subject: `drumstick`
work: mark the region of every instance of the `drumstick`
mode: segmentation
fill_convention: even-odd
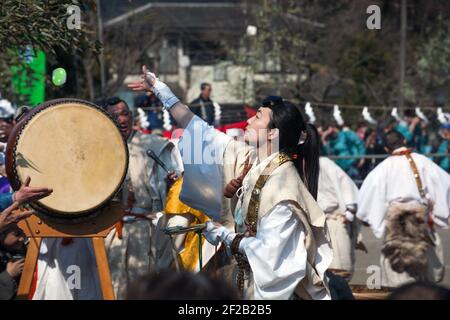
[[[171,173],[166,166],[153,151],[149,149],[149,150],[146,151],[147,155],[150,157],[159,165],[169,174]]]
[[[186,233],[192,231],[197,231],[195,232],[201,231],[206,228],[206,224],[198,224],[196,225],[191,226],[187,227],[183,227],[179,226],[170,227],[162,229],[163,232],[168,235],[179,234]]]

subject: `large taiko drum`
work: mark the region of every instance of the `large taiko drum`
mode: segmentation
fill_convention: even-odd
[[[126,175],[128,163],[128,153],[127,146],[114,120],[103,110],[97,106],[86,101],[74,99],[58,99],[43,103],[29,112],[20,119],[10,136],[8,141],[6,155],[6,166],[8,177],[14,190],[18,189],[27,176],[31,177],[31,186],[42,186],[52,188],[54,192],[48,197],[30,204],[38,213],[54,219],[70,222],[75,222],[93,217],[112,199],[119,189]]]

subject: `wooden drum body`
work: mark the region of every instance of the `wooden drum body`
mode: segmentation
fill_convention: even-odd
[[[31,177],[31,186],[35,186],[52,188],[53,192],[50,196],[30,204],[38,213],[50,218],[66,222],[79,222],[92,217],[112,199],[119,189],[126,175],[128,164],[128,151],[127,146],[115,122],[106,112],[95,105],[83,100],[71,99],[57,99],[42,104],[26,114],[16,125],[8,140],[6,155],[6,168],[8,177],[14,190],[18,190],[27,176]]]

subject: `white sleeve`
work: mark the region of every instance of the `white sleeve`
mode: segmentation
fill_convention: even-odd
[[[261,219],[256,236],[241,239],[240,250],[244,252],[247,257],[253,273],[255,290],[255,299],[289,299],[300,281],[304,278],[306,269],[307,253],[304,243],[305,239],[305,234],[301,223],[294,212],[285,204],[279,204],[273,208],[270,212]]]
[[[225,134],[216,130],[214,127],[210,126],[198,116],[194,116],[184,131],[179,143],[179,148],[181,153],[184,166],[184,177],[182,189],[180,195],[180,200],[195,209],[202,211],[215,221],[219,221],[220,217],[223,194],[223,162],[224,152],[231,138]]]
[[[386,197],[386,182],[380,163],[365,179],[359,191],[358,200],[357,218],[369,224],[374,234],[377,238],[381,238],[383,236],[385,225],[385,218],[388,208],[388,203]]]
[[[356,185],[353,181],[341,168],[336,165],[336,175],[337,181],[336,181],[339,187],[339,191],[342,196],[342,200],[346,206],[350,205],[357,204],[358,198],[358,189]]]

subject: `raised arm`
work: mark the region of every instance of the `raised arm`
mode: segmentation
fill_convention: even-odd
[[[175,96],[168,86],[157,78],[155,74],[151,73],[144,64],[142,68],[143,73],[141,81],[135,82],[128,85],[133,91],[142,91],[151,92],[163,103],[164,109],[169,111],[179,126],[185,129],[194,115],[192,111]]]

